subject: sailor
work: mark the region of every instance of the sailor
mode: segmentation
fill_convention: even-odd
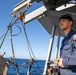
[[[72,15],[67,14],[63,15],[62,15],[59,20],[60,20],[60,26],[59,24],[61,31],[62,29],[65,35],[64,40],[63,38],[62,44],[60,50],[60,58],[58,58],[58,65],[60,69],[60,75],[76,75],[76,31],[75,31],[71,28],[73,28],[73,20],[71,16]],[[51,72],[51,69],[49,69],[48,72]],[[55,73],[55,70],[54,71]]]

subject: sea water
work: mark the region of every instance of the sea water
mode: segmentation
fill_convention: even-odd
[[[18,71],[16,67],[14,64],[12,64],[9,66],[9,69],[8,69],[8,75],[17,75],[18,73],[17,72],[19,72],[19,75],[27,75],[28,70],[30,68],[30,59],[16,59],[16,62],[17,64],[21,64],[20,66],[18,66]],[[42,75],[44,69],[45,61],[44,60],[37,60],[33,62],[31,70],[30,70],[30,73],[31,75]],[[24,66],[22,64],[24,63]],[[25,65],[25,63],[28,63]],[[7,60],[7,58],[5,58]],[[14,61],[13,59],[12,61]],[[22,65],[22,66],[21,65]]]

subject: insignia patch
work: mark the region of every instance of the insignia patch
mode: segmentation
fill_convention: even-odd
[[[76,42],[76,33],[73,37],[73,38]]]

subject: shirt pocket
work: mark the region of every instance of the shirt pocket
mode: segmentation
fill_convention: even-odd
[[[66,45],[62,48],[65,50],[68,50],[72,48],[72,45],[70,44]]]

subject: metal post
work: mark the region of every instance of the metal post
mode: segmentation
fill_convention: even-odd
[[[28,70],[27,75],[32,75],[30,73],[34,60],[33,58],[32,58],[29,63],[29,66]]]
[[[54,38],[56,26],[54,25],[52,30],[50,42],[49,46],[48,51],[47,57],[44,69],[44,71],[43,75],[47,75],[47,64],[50,60],[52,51],[52,49]]]
[[[58,34],[58,38],[56,50],[56,58],[58,58],[58,54],[59,48],[60,36],[60,34]]]
[[[5,68],[3,74],[4,75],[8,75],[8,70],[10,65],[10,61],[13,59],[10,57],[9,56],[8,61],[4,61],[7,62],[5,64]]]
[[[3,75],[7,75],[8,73],[8,69],[10,64],[7,60],[5,67],[3,74]]]

